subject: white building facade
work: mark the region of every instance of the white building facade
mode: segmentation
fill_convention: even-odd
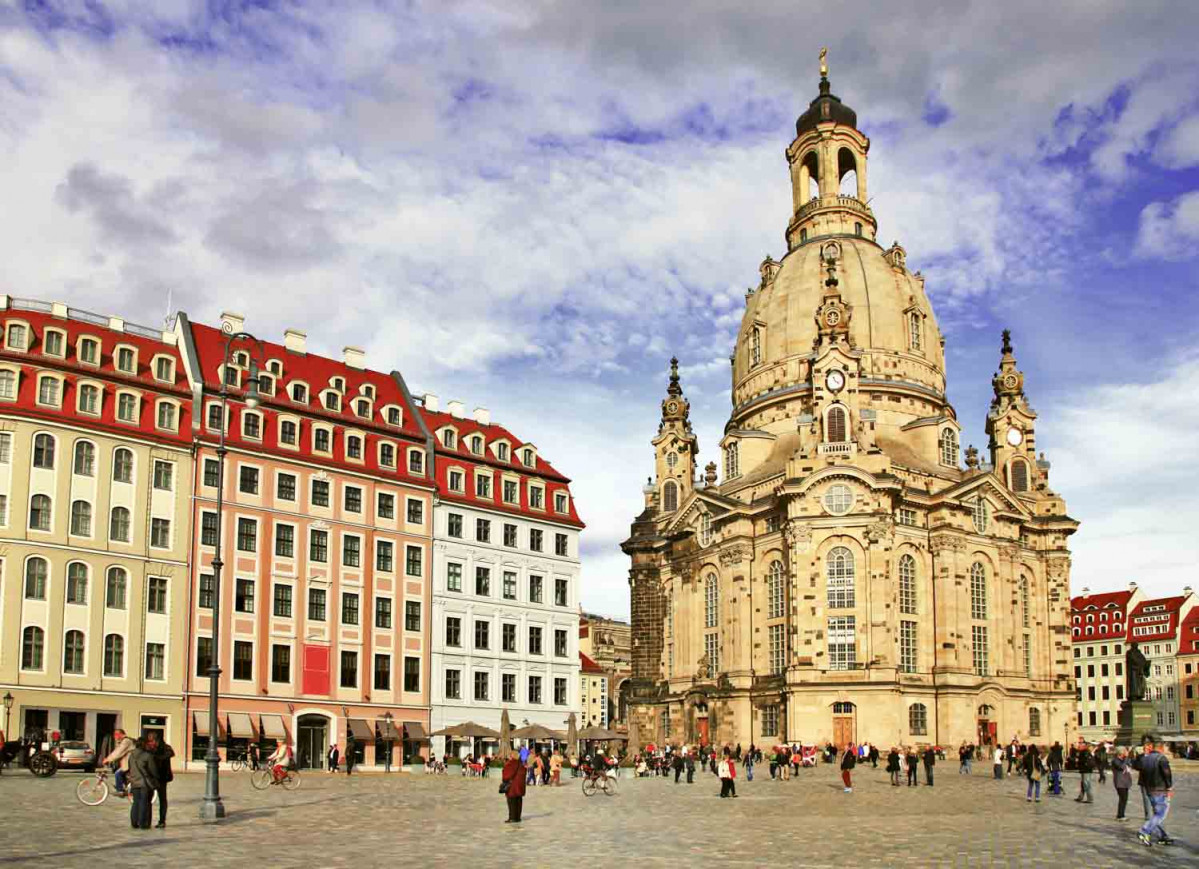
[[[566,481],[535,455],[535,448],[515,441],[479,411],[471,420],[456,413],[440,414],[427,396],[425,418],[433,432],[440,496],[434,508],[431,644],[431,733],[468,720],[498,730],[505,708],[514,729],[533,723],[564,732],[569,714],[582,712],[578,647],[580,562],[578,521]],[[449,739],[433,737],[433,752],[447,753]]]

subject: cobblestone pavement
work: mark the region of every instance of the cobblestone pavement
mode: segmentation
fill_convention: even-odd
[[[508,825],[498,780],[412,774],[337,776],[308,772],[297,792],[253,791],[246,774],[222,773],[222,791],[230,816],[219,826],[202,826],[196,818],[204,781],[200,774],[180,775],[172,786],[167,830],[132,831],[124,802],[113,799],[94,809],[81,805],[73,795],[80,773],[63,773],[44,781],[21,771],[0,776],[4,823],[0,829],[0,865],[29,866],[212,866],[252,860],[254,866],[305,867],[356,865],[545,866],[592,860],[635,859],[642,864],[760,865],[769,861],[809,866],[914,865],[1199,866],[1199,772],[1181,771],[1168,828],[1179,844],[1146,850],[1134,838],[1142,813],[1137,790],[1129,801],[1133,820],[1117,825],[1112,785],[1097,786],[1095,805],[1076,804],[1077,775],[1065,778],[1066,796],[1027,804],[1022,779],[993,780],[976,766],[973,777],[958,776],[955,762],[937,766],[936,787],[892,788],[882,767],[857,771],[854,794],[843,794],[836,771],[824,765],[789,782],[738,779],[738,800],[716,800],[719,782],[707,772],[689,786],[658,778],[620,781],[617,797],[583,796],[578,780],[566,779],[561,789],[534,788],[526,798],[523,825]]]

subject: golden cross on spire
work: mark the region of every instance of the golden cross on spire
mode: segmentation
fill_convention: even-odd
[[[827,77],[828,73],[828,68],[826,60],[828,52],[827,47],[822,47],[819,54],[820,66],[820,73],[822,78]]]

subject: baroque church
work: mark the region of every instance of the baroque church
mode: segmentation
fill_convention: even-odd
[[[654,446],[655,473],[644,488],[644,506],[622,548],[630,558],[633,675],[622,697],[643,738],[678,743],[744,744],[811,743],[941,744],[1068,740],[1076,727],[1071,659],[1068,537],[1079,527],[1048,482],[1049,464],[1036,451],[1036,419],[1008,332],[1004,332],[986,425],[988,454],[969,448],[960,462],[958,417],[947,398],[944,344],[921,273],[909,271],[903,246],[881,247],[867,193],[868,138],[857,127],[857,114],[832,93],[822,57],[819,93],[796,123],[796,137],[787,150],[794,209],[786,230],[786,256],[761,263],[759,284],[749,290],[732,361],[732,410],[722,437],[723,477],[712,462],[699,472],[699,447],[674,359]]]

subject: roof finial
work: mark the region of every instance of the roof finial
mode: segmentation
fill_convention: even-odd
[[[1002,345],[1001,352],[1006,355],[1012,353],[1011,337],[1011,333],[1010,329],[1004,329],[1002,332]]]
[[[826,59],[827,57],[828,51],[827,47],[822,47],[819,54],[821,79],[825,79],[828,75],[828,67]]]
[[[678,361],[677,357],[672,357],[671,362],[671,371],[669,381],[668,394],[672,396],[677,397],[682,395],[682,389],[680,385],[680,379],[678,369]]]

